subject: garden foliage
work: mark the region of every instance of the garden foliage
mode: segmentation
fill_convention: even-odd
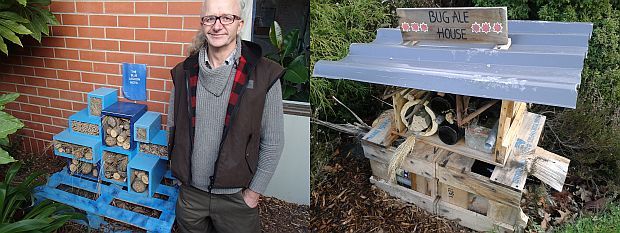
[[[18,130],[22,128],[24,125],[20,120],[9,114],[3,111],[6,104],[15,100],[19,95],[18,93],[14,93],[10,94],[5,94],[0,97],[0,160],[0,165],[16,161],[9,154],[5,149],[5,148],[9,147],[9,135],[14,133]]]
[[[9,54],[7,43],[3,40],[9,41],[20,46],[23,46],[19,35],[29,35],[38,41],[41,42],[42,35],[49,35],[49,29],[48,25],[55,25],[60,24],[51,12],[45,8],[51,3],[51,0],[2,0],[0,3],[0,51],[7,55]]]
[[[21,162],[14,162],[6,172],[5,180],[0,183],[0,233],[11,232],[11,233],[28,232],[53,232],[65,224],[68,220],[86,219],[83,214],[75,212],[73,208],[60,203],[56,203],[50,200],[45,200],[39,203],[34,204],[33,188],[42,184],[36,181],[44,173],[38,172],[30,174],[25,180],[15,184],[14,179],[22,165]]]

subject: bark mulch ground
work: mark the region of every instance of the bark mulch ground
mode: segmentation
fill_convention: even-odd
[[[357,145],[352,148],[345,148],[335,152],[331,161],[323,169],[320,180],[312,189],[310,211],[311,209],[311,230],[315,232],[451,232],[469,232],[469,230],[452,221],[444,219],[398,199],[375,187],[369,182],[369,178],[372,174],[368,159],[363,157],[361,146]]]
[[[267,197],[262,197],[259,203],[262,232],[309,232],[309,206],[290,203],[275,198]],[[41,171],[50,174],[60,171],[67,163],[66,159],[56,156],[38,155],[30,153],[14,152],[13,154],[16,159],[24,163],[15,178],[16,181],[20,181],[30,174],[35,171]],[[87,227],[74,222],[70,222],[59,229],[59,232],[64,232],[68,233],[77,232],[89,232]],[[123,224],[115,224],[114,229],[123,229]],[[7,171],[8,165],[1,165],[0,171]],[[0,179],[4,179],[5,173],[1,172]],[[90,229],[90,232],[100,232],[101,231]],[[172,232],[178,232],[174,228]],[[133,229],[129,226],[127,229]]]

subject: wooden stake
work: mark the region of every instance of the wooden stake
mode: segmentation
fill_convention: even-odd
[[[479,115],[486,110],[498,102],[498,100],[496,100],[491,102],[490,102],[483,106],[479,108],[474,112],[471,114],[469,114],[464,118],[459,126],[464,126],[462,125],[466,124],[474,118]]]

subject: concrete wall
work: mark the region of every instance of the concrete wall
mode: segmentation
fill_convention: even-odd
[[[309,116],[304,116],[289,114],[285,114],[284,120],[285,140],[285,147],[276,171],[267,189],[265,195],[272,196],[282,200],[299,204],[310,205],[310,120]]]

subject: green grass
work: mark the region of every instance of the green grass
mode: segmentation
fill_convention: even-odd
[[[607,232],[612,233],[620,232],[620,204],[610,204],[608,210],[598,214],[590,216],[585,216],[578,219],[573,223],[568,223],[562,228],[556,231],[562,233],[573,233],[590,232],[605,233]]]

